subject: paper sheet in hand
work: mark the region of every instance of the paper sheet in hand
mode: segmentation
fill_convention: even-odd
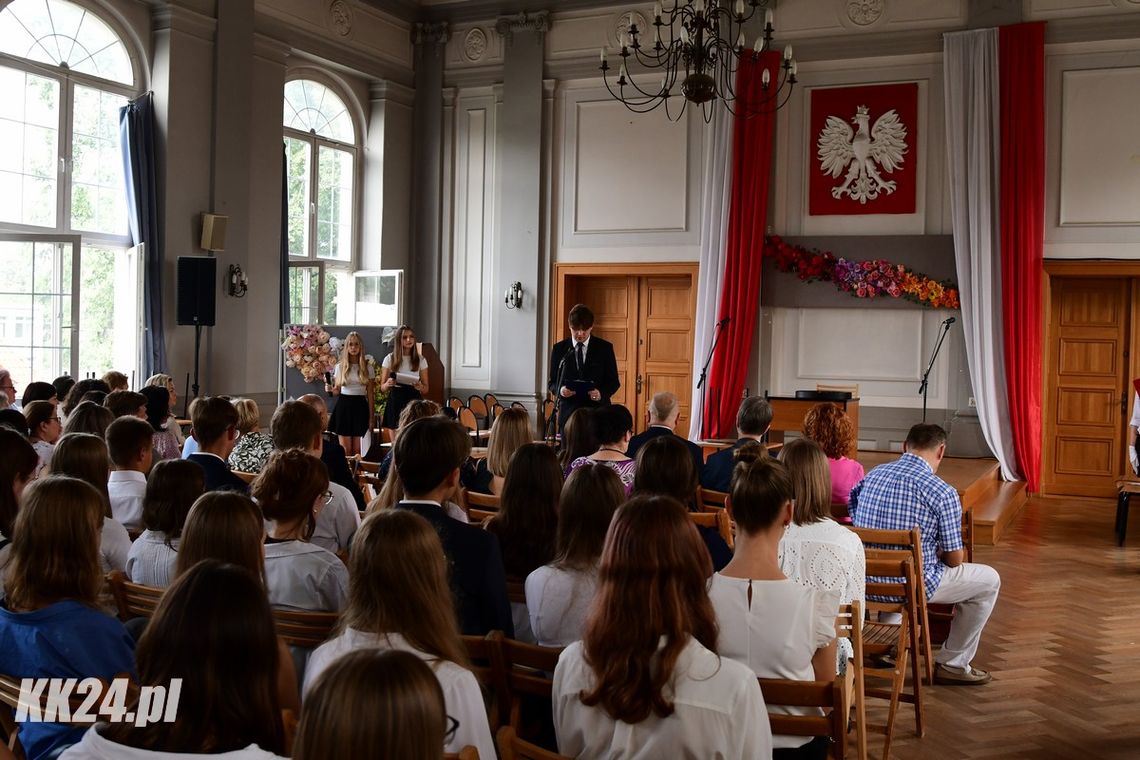
[[[420,377],[419,373],[413,372],[397,372],[395,376],[397,384],[413,386],[420,382]]]
[[[596,385],[593,381],[583,380],[569,380],[565,382],[565,386],[579,395],[587,396],[589,392],[595,389]]]

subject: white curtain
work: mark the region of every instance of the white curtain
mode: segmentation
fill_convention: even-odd
[[[732,180],[730,163],[732,143],[733,116],[722,105],[714,108],[712,120],[705,128],[703,137],[702,160],[703,171],[702,184],[700,256],[698,280],[698,294],[695,320],[692,389],[689,439],[696,441],[701,438],[701,423],[704,418],[701,391],[697,386],[700,379],[700,370],[707,359],[711,342],[715,333],[723,273],[725,268],[728,213]]]
[[[964,334],[972,386],[982,431],[1007,480],[1017,480],[1006,384],[1002,337],[1000,220],[999,215],[999,143],[1000,139],[998,29],[986,29],[944,34],[945,114],[954,245]]]

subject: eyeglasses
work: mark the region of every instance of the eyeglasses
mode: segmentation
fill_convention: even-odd
[[[459,721],[450,715],[447,715],[448,727],[444,739],[445,744],[450,743],[455,737],[460,725]]]
[[[327,505],[332,501],[334,495],[331,490],[327,490],[324,494],[324,504]]]

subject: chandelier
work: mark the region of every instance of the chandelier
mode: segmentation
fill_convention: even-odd
[[[604,47],[600,55],[603,80],[609,93],[633,112],[646,113],[664,105],[669,119],[679,120],[689,102],[701,106],[706,122],[711,119],[711,102],[721,100],[731,113],[746,116],[773,112],[786,104],[796,81],[797,65],[790,45],[785,47],[776,83],[768,67],[763,70],[758,94],[736,93],[736,73],[744,60],[758,61],[762,52],[771,49],[773,31],[773,11],[766,8],[763,30],[751,47],[747,45],[744,27],[760,8],[767,6],[771,0],[674,0],[672,9],[663,9],[660,2],[655,3],[653,11],[653,43],[642,40],[644,32],[632,19],[621,40],[620,61],[616,79],[611,84],[610,67]],[[661,78],[656,85],[645,86],[634,81],[626,64],[630,58],[648,72],[662,71]],[[670,109],[671,101],[676,102],[678,79],[681,104],[675,115]]]

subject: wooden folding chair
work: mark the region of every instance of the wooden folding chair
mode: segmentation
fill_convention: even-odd
[[[731,549],[734,545],[734,540],[731,520],[726,509],[712,512],[688,512],[689,516],[695,524],[699,526],[715,528]]]
[[[487,408],[490,409],[496,405],[502,406],[501,405],[496,396],[492,393],[488,392],[489,393],[484,394],[483,399],[485,403]]]
[[[480,755],[476,747],[469,745],[463,748],[457,753],[445,753],[442,760],[480,760]]]
[[[484,494],[468,490],[464,490],[464,496],[468,508],[473,507],[490,512],[498,512],[500,508],[500,496],[492,494]]]
[[[843,760],[846,755],[846,717],[843,711],[843,699],[841,682],[839,678],[828,681],[806,681],[758,678],[766,706],[772,734],[814,737],[827,735],[832,741],[832,756],[837,760]],[[793,715],[771,711],[772,706],[821,708],[825,714]]]
[[[457,413],[462,408],[465,406],[465,405],[460,397],[452,395],[448,400],[447,406]]]
[[[489,406],[489,421],[492,425],[505,408],[500,404],[496,403]]]
[[[253,482],[253,480],[257,478],[258,473],[254,473],[234,470],[231,470],[232,473],[241,479],[248,484]]]
[[[499,666],[502,657],[501,646],[504,634],[500,631],[493,631],[484,636],[461,636],[473,671],[482,688],[488,712],[489,724],[492,731],[504,723],[503,717],[508,705],[504,704],[498,680]]]
[[[477,432],[481,429],[479,419],[471,408],[467,407],[463,407],[458,410],[457,416],[458,422],[468,430],[473,432]]]
[[[339,614],[332,612],[301,612],[274,608],[272,612],[277,633],[287,645],[305,649],[315,648],[329,639],[339,619]]]
[[[528,742],[518,737],[514,728],[510,726],[504,726],[496,733],[496,743],[503,760],[574,760],[572,758],[550,751]]]
[[[481,429],[485,429],[489,427],[488,422],[488,405],[482,396],[476,395],[471,395],[468,400],[467,407],[472,410],[479,421]]]
[[[122,571],[116,570],[106,575],[106,580],[116,604],[120,620],[124,622],[136,618],[151,618],[165,590],[166,589],[147,586],[130,582]]]
[[[712,489],[707,489],[700,487],[698,493],[698,503],[700,510],[708,512],[725,509],[726,502],[728,495],[726,492],[717,491]]]
[[[923,712],[920,669],[916,652],[917,638],[911,623],[913,616],[909,610],[916,608],[916,578],[912,559],[896,549],[892,558],[877,558],[869,555],[866,560],[868,612],[896,613],[901,616],[899,624],[869,620],[862,629],[863,649],[864,655],[873,660],[864,663],[863,674],[865,679],[884,679],[890,681],[890,688],[864,688],[865,696],[889,699],[887,723],[883,726],[869,726],[867,728],[886,733],[882,758],[888,758],[899,701],[913,703],[915,712],[916,735],[924,736]],[[912,691],[908,694],[903,691],[908,660],[912,670]],[[894,657],[893,665],[877,664],[874,658]],[[893,601],[874,601],[878,598],[885,598]]]
[[[836,621],[836,633],[838,638],[846,638],[851,642],[853,657],[847,664],[847,669],[842,678],[844,703],[843,713],[846,721],[854,708],[856,734],[856,751],[858,760],[867,760],[867,733],[865,703],[865,683],[863,673],[864,650],[862,632],[864,621],[864,609],[861,603],[856,600],[850,604],[840,605]]]
[[[847,526],[859,536],[864,545],[866,551],[879,550],[900,550],[909,552],[918,583],[916,589],[916,617],[911,621],[919,640],[919,651],[924,663],[923,675],[928,685],[932,685],[934,668],[927,598],[923,580],[924,576],[920,529],[916,526],[908,530],[884,530]]]
[[[552,702],[553,684],[552,677],[562,649],[537,646],[505,638],[501,642],[501,657],[498,663],[497,681],[508,706],[508,724],[518,732],[526,733],[525,738],[533,740],[536,734],[545,733],[553,737],[553,721]],[[534,731],[523,731],[523,708],[526,704],[527,726]]]

